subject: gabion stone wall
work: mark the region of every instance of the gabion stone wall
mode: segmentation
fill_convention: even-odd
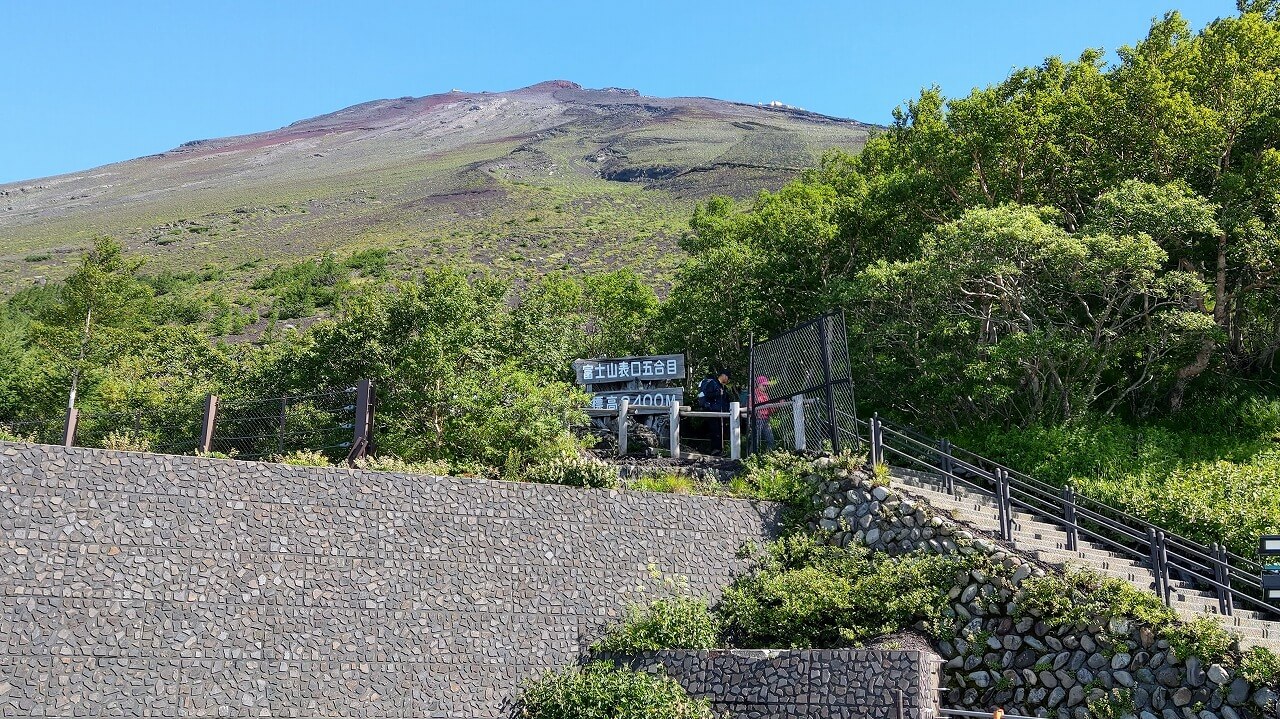
[[[1034,612],[1020,610],[1019,591],[1024,580],[1056,571],[974,529],[964,527],[931,506],[878,483],[866,471],[841,469],[818,477],[823,515],[811,528],[842,547],[855,542],[889,554],[917,551],[945,554],[982,555],[990,560],[989,572],[977,568],[958,577],[948,596],[952,604],[945,612],[955,636],[937,643],[943,664],[943,706],[986,712],[999,705],[1008,713],[1069,719],[1088,719],[1103,712],[1146,719],[1280,719],[1280,699],[1273,687],[1255,686],[1233,669],[1192,657],[1181,659],[1166,639],[1158,637],[1151,628],[1129,619],[1051,627]],[[819,460],[819,467],[830,467],[830,461]]]
[[[927,651],[847,650],[671,650],[644,653],[630,660],[630,667],[669,675],[695,696],[711,700],[714,710],[736,719],[924,719],[936,717],[939,657]]]
[[[744,501],[204,459],[0,443],[0,716],[501,717],[521,680],[575,661],[655,568],[667,576],[686,576],[694,592],[715,594],[743,564],[735,555],[742,542],[766,540],[777,524],[777,506]]]

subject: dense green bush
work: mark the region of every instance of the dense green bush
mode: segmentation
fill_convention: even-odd
[[[1135,618],[1157,629],[1161,629],[1176,621],[1176,614],[1165,606],[1154,594],[1139,590],[1126,581],[1105,576],[1090,570],[1080,570],[1062,574],[1051,572],[1041,577],[1029,577],[1022,582],[1017,598],[1017,606],[1020,614],[1040,619],[1050,626],[1063,626],[1077,624],[1089,624],[1114,618]]]
[[[594,662],[580,668],[575,667],[548,673],[526,686],[518,702],[516,714],[524,719],[713,719],[708,701],[691,698],[683,688],[672,679],[618,668],[607,662]]]
[[[874,636],[899,630],[921,620],[939,628],[947,594],[955,579],[955,572],[965,559],[918,554],[889,557],[856,545],[845,548],[823,545],[810,535],[796,534],[768,545],[757,557],[757,566],[730,585],[717,607],[730,643],[746,647],[835,647],[855,645]]]
[[[1214,405],[1205,409],[1220,424],[1212,425],[1202,420],[1137,424],[1095,415],[1062,426],[972,430],[957,438],[956,442],[1057,486],[1072,484],[1081,494],[1112,505],[1205,544],[1221,542],[1240,555],[1253,556],[1259,535],[1280,533],[1280,407],[1280,400],[1251,399],[1228,407]]]
[[[1241,675],[1254,686],[1275,686],[1280,685],[1280,658],[1274,652],[1262,647],[1253,647],[1244,652],[1240,662],[1240,669]]]
[[[610,488],[617,486],[619,479],[617,467],[613,465],[586,458],[574,458],[570,459],[559,459],[544,463],[534,465],[524,469],[522,473],[508,478],[548,484],[556,484],[581,487]]]
[[[657,599],[647,606],[637,604],[630,606],[626,620],[609,630],[605,637],[592,647],[597,651],[624,654],[663,649],[708,649],[717,646],[720,636],[719,618],[713,614],[705,601],[687,596],[674,596]]]

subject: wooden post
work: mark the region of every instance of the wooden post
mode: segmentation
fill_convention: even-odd
[[[628,451],[627,415],[629,410],[629,399],[623,397],[620,402],[617,416],[618,428],[618,452],[619,456],[625,456]]]
[[[353,426],[353,438],[348,460],[352,461],[366,456],[371,435],[371,424],[373,401],[373,385],[372,380],[364,379],[357,383],[357,393]]]
[[[218,401],[218,396],[210,394],[206,399],[203,418],[198,441],[197,451],[202,454],[207,454],[211,451],[215,430]]]
[[[729,418],[729,428],[730,458],[738,461],[741,457],[741,407],[740,403],[735,401],[730,403]]]
[[[805,429],[805,415],[804,399],[803,395],[797,395],[792,398],[793,423],[795,439],[795,451],[806,451],[807,447],[807,441]]]
[[[69,448],[74,446],[78,419],[78,409],[72,407],[68,407],[66,414],[64,425],[63,440],[63,446]]]
[[[679,402],[674,402],[670,405],[669,422],[669,437],[670,457],[678,459],[680,456],[680,406]]]

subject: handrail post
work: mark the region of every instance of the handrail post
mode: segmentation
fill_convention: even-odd
[[[1164,583],[1165,579],[1164,568],[1161,562],[1161,557],[1159,537],[1154,527],[1148,527],[1147,532],[1155,593],[1164,600],[1166,596]]]
[[[1214,581],[1221,585],[1225,585],[1224,576],[1224,563],[1220,543],[1214,542],[1211,546],[1211,551],[1213,559]],[[1228,614],[1225,599],[1228,594],[1223,586],[1214,587],[1218,602],[1219,614],[1224,616]]]
[[[806,451],[807,447],[807,440],[805,428],[805,412],[804,401],[805,399],[803,395],[797,395],[792,398],[793,427],[795,439],[795,451]]]
[[[62,446],[69,448],[74,446],[78,421],[78,409],[70,406],[66,411],[62,443]]]
[[[1161,597],[1166,606],[1171,606],[1171,597],[1170,574],[1166,536],[1163,531],[1157,531],[1158,546],[1162,579],[1163,592]]]
[[[883,463],[883,452],[881,428],[880,426],[881,422],[878,416],[878,413],[874,413],[870,423],[870,437],[871,443],[870,458],[873,465],[878,465]]]
[[[1078,543],[1078,528],[1076,516],[1075,489],[1069,485],[1063,487],[1062,492],[1064,507],[1063,512],[1066,535],[1066,550],[1071,551],[1077,551]]]
[[[730,458],[738,461],[741,457],[741,407],[740,402],[730,402],[729,419]]]
[[[626,455],[628,451],[628,445],[627,416],[629,409],[629,399],[624,397],[619,403],[617,418],[618,428],[618,453],[620,457]]]
[[[996,469],[997,487],[997,501],[999,512],[1001,537],[1006,541],[1012,541],[1012,523],[1008,477],[1004,469]]]
[[[211,452],[214,438],[219,399],[216,395],[209,394],[206,399],[197,448],[197,452],[201,454],[207,454]]]
[[[947,438],[942,438],[939,442],[939,448],[943,473],[944,486],[948,494],[955,495],[954,470],[955,468],[952,453],[952,446],[950,442]]]
[[[669,422],[669,438],[670,456],[675,459],[680,458],[680,403],[676,401],[670,405]]]
[[[1223,613],[1227,616],[1233,615],[1234,609],[1234,605],[1233,596],[1230,590],[1231,586],[1231,577],[1230,554],[1225,544],[1222,544],[1219,549],[1222,574],[1221,584],[1226,588],[1223,591]]]

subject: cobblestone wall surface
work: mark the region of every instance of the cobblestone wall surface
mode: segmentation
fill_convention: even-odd
[[[680,682],[690,694],[711,700],[715,710],[736,719],[898,719],[898,699],[902,699],[902,719],[919,719],[936,716],[939,658],[930,652],[881,650],[671,650],[641,654],[629,662],[633,668],[665,673]]]
[[[835,544],[861,543],[877,551],[900,553],[912,551],[986,557],[987,566],[959,574],[950,592],[944,633],[953,636],[936,644],[943,661],[943,705],[984,712],[1000,705],[1009,714],[1079,719],[1110,715],[1154,719],[1280,719],[1280,700],[1274,687],[1252,685],[1239,670],[1193,656],[1180,657],[1167,638],[1131,617],[1060,625],[1047,623],[1037,609],[1023,609],[1023,582],[1058,572],[974,529],[964,527],[923,500],[915,500],[896,489],[883,486],[865,471],[839,470],[821,485],[822,518],[812,527]]]
[[[520,680],[574,661],[649,576],[650,564],[665,574],[687,576],[694,592],[716,594],[742,565],[735,552],[745,540],[761,541],[776,528],[777,506],[745,501],[280,465],[0,443],[0,716],[500,717]]]

